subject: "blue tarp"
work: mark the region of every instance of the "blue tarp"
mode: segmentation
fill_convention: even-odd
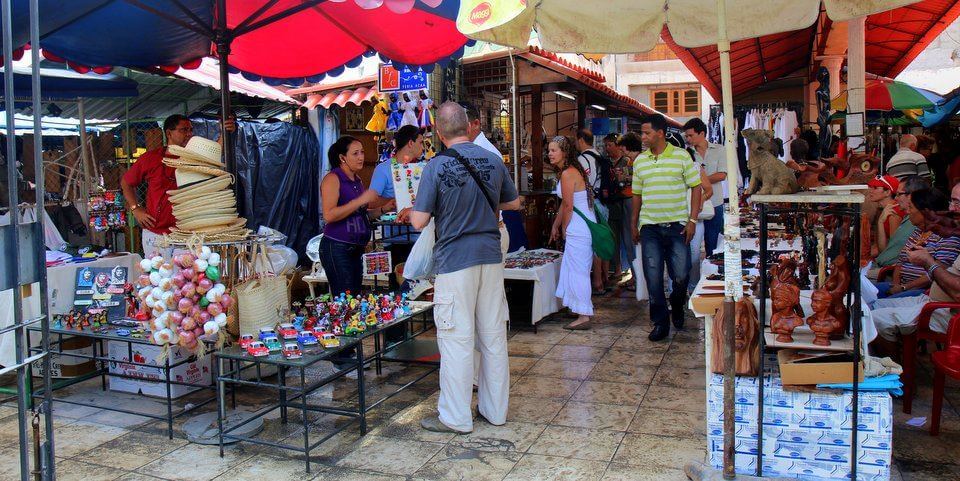
[[[41,99],[46,100],[67,100],[81,98],[94,98],[137,97],[138,93],[137,83],[130,79],[111,74],[101,75],[92,73],[82,74],[69,70],[41,68]],[[32,79],[30,69],[14,68],[14,96],[20,98],[29,98],[32,93]],[[3,82],[0,82],[0,96],[5,94]]]

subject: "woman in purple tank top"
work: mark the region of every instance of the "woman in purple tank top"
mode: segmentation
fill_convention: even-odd
[[[349,136],[343,136],[331,146],[328,153],[332,169],[321,181],[321,200],[325,224],[324,235],[319,248],[320,260],[329,282],[331,293],[335,296],[348,291],[355,295],[360,293],[362,282],[362,256],[370,237],[370,227],[367,215],[367,204],[379,202],[377,191],[365,189],[357,173],[363,168],[364,154],[361,141]]]

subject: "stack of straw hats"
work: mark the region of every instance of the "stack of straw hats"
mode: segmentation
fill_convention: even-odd
[[[164,164],[176,169],[177,189],[168,191],[176,220],[176,227],[171,229],[170,237],[182,240],[198,234],[210,240],[237,240],[247,237],[251,231],[245,228],[246,220],[238,215],[235,196],[231,186],[234,178],[225,171],[221,160],[222,149],[220,143],[194,135],[184,147],[173,145],[168,147],[169,153],[180,158],[164,158]]]

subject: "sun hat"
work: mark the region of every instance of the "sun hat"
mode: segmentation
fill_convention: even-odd
[[[168,146],[168,152],[173,155],[180,157],[180,161],[187,164],[195,164],[218,168],[223,168],[224,166],[221,160],[222,154],[222,147],[218,142],[198,136],[193,136],[188,141],[186,146],[172,145]]]
[[[176,183],[178,187],[185,187],[208,179],[213,177],[213,175],[206,174],[186,169],[176,169],[175,174]]]
[[[882,176],[878,176],[867,183],[868,187],[875,187],[882,188],[891,192],[897,192],[899,185],[899,181],[896,177],[889,175]]]
[[[228,174],[228,172],[216,167],[212,167],[207,164],[200,165],[182,161],[178,159],[174,159],[164,158],[163,163],[167,166],[172,167],[179,171],[189,171],[207,175],[209,177],[219,176]],[[179,184],[178,187],[182,187]]]
[[[189,194],[200,194],[202,193],[209,194],[224,190],[232,184],[232,176],[228,174],[224,174],[217,177],[206,180],[189,186],[167,191],[167,193],[170,197],[171,202],[176,202],[177,198],[182,198]]]
[[[228,190],[224,190],[211,193],[201,192],[180,194],[176,199],[171,198],[171,202],[175,208],[178,206],[184,206],[193,202],[201,201],[199,202],[213,202],[225,199],[235,199],[232,191]]]

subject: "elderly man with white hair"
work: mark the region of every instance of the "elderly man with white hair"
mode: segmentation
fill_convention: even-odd
[[[436,226],[434,316],[441,359],[438,415],[423,419],[420,424],[424,429],[437,432],[468,433],[474,428],[471,408],[475,344],[479,349],[478,409],[481,417],[494,426],[506,423],[509,394],[509,371],[505,321],[509,315],[505,298],[498,212],[502,210],[517,210],[520,206],[518,193],[502,160],[469,140],[467,115],[463,107],[453,102],[446,102],[438,109],[437,134],[448,149],[435,156],[424,169],[410,221],[417,230],[425,228],[433,216]]]
[[[886,169],[886,173],[895,177],[901,180],[911,175],[918,175],[928,179],[932,179],[932,174],[923,155],[917,152],[917,137],[910,134],[904,134],[900,140],[900,148],[890,159],[887,163]]]

